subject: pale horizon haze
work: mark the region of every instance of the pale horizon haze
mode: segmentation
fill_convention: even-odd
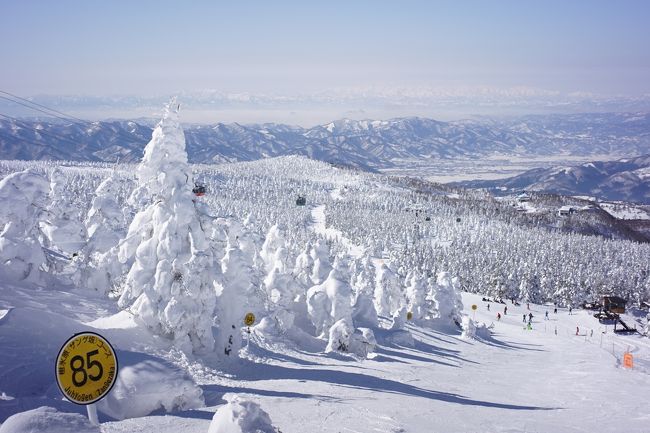
[[[148,116],[160,100],[177,93],[188,105],[189,120],[272,121],[307,124],[342,117],[381,117],[407,115],[428,115],[451,118],[474,114],[510,114],[545,111],[564,106],[580,112],[604,106],[602,101],[619,101],[616,109],[645,108],[650,91],[650,50],[646,47],[650,37],[650,1],[618,1],[410,1],[394,2],[352,1],[304,2],[140,1],[135,2],[41,1],[18,2],[1,0],[0,7],[1,90],[40,101],[87,117],[115,116]],[[7,100],[0,109],[14,113]],[[620,101],[636,100],[632,105]]]

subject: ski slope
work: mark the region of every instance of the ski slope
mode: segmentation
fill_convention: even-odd
[[[282,432],[466,432],[470,431],[521,432],[648,431],[649,417],[643,393],[650,384],[650,345],[644,337],[614,335],[585,311],[577,311],[572,315],[562,308],[554,315],[550,306],[508,306],[508,313],[498,322],[495,315],[504,305],[491,303],[491,312],[478,295],[462,294],[466,314],[473,315],[470,305],[477,304],[476,320],[494,324],[492,338],[465,341],[457,334],[409,326],[417,344],[412,348],[381,343],[388,331],[376,330],[379,345],[374,356],[367,360],[295,349],[288,342],[272,341],[254,330],[237,366],[226,375],[220,373],[209,357],[189,360],[170,348],[166,340],[152,337],[110,302],[79,292],[43,290],[2,284],[0,306],[0,346],[12,351],[0,359],[0,420],[14,413],[45,405],[67,412],[85,413],[83,408],[62,400],[50,373],[60,343],[71,333],[83,329],[97,331],[111,340],[123,365],[146,356],[187,372],[202,390],[207,407],[115,421],[100,412],[101,432],[206,432],[215,411],[224,403],[224,393],[235,393],[259,403]],[[635,369],[622,368],[621,356],[628,347],[635,357]],[[524,330],[521,314],[533,312],[532,330]],[[543,320],[545,310],[550,310],[550,321]],[[581,333],[575,336],[576,325]]]

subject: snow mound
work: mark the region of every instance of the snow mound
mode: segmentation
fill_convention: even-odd
[[[98,410],[118,420],[145,416],[161,408],[167,412],[199,408],[205,405],[202,390],[181,371],[152,359],[143,361],[121,368],[114,387],[107,397],[98,403]]]
[[[44,406],[35,409],[15,414],[8,418],[0,427],[0,433],[44,433],[48,432],[65,433],[100,433],[100,426],[93,426],[86,417],[79,414],[67,413],[62,413],[51,407]]]
[[[471,339],[475,338],[476,334],[476,329],[477,329],[476,325],[469,316],[463,316],[461,324],[462,332],[461,338],[466,339]]]
[[[415,341],[410,331],[406,329],[402,329],[398,330],[379,330],[375,332],[379,332],[377,336],[379,339],[380,343],[390,346],[415,347]]]
[[[485,339],[491,337],[492,334],[491,329],[494,327],[490,326],[483,322],[479,322],[481,323],[476,323],[476,326],[475,335],[480,338]]]
[[[350,341],[349,352],[353,353],[361,357],[367,357],[375,351],[377,344],[373,331],[368,328],[357,328],[351,336]]]
[[[233,394],[227,394],[223,397],[228,403],[217,410],[208,429],[208,433],[277,433],[278,431],[273,427],[269,416],[257,403],[243,399]]]
[[[337,351],[344,352],[348,352],[350,347],[350,342],[354,329],[350,322],[345,319],[341,319],[332,325],[329,331],[329,340],[325,352],[332,352]]]

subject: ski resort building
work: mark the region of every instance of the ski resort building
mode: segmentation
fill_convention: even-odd
[[[523,192],[517,196],[517,201],[521,203],[525,202],[529,202],[531,198],[527,193]]]
[[[568,216],[573,213],[575,212],[575,208],[574,208],[570,206],[562,206],[562,207],[558,209],[558,215],[561,216]]]
[[[603,307],[605,311],[613,312],[614,313],[621,314],[625,313],[625,308],[627,301],[621,297],[613,296],[603,296]]]

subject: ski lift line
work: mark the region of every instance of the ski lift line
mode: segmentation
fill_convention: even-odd
[[[68,121],[78,126],[86,128],[88,124],[92,124],[94,122],[67,115],[58,111],[30,101],[24,98],[13,96],[23,100],[38,106],[39,107],[35,107],[19,101],[0,95],[0,99],[4,99],[27,108],[40,112],[49,116],[59,118],[57,119]],[[129,142],[142,142],[140,138],[124,135],[123,133],[117,132],[118,136],[123,138]],[[0,90],[0,93],[11,94],[7,92]],[[38,108],[42,106],[46,110]],[[60,113],[60,115],[55,113]]]
[[[31,106],[22,102],[13,100],[13,99],[0,95],[0,99],[4,99],[6,100],[22,106],[42,113],[52,117],[55,117],[61,120],[65,120],[70,122],[81,126],[85,126],[84,124],[69,118],[58,115],[55,114],[36,107]],[[90,121],[86,123],[91,123]]]
[[[31,101],[30,100],[0,89],[0,93],[7,95],[25,102],[42,108],[70,119],[74,119],[84,123],[88,123],[88,121],[76,117],[62,112],[45,106],[41,104]],[[8,98],[3,98],[6,99]]]

